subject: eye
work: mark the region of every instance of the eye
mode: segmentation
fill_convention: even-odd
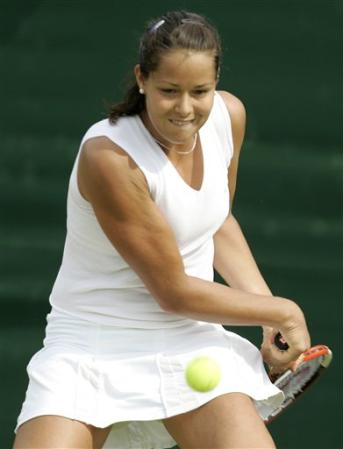
[[[197,96],[201,96],[206,94],[207,92],[208,94],[208,90],[206,89],[198,89],[194,91],[194,94]]]
[[[168,88],[161,88],[160,91],[165,94],[170,95],[176,94],[177,92],[177,90],[176,89]]]

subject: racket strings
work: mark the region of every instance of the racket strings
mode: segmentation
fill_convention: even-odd
[[[275,385],[282,390],[286,397],[294,398],[298,394],[302,392],[304,387],[306,386],[315,374],[321,364],[322,357],[319,357],[308,362],[300,366],[294,373],[290,373],[285,380],[278,385],[278,381],[275,382]]]
[[[265,423],[268,424],[272,421],[291,404],[295,402],[308,387],[315,382],[331,363],[332,357],[332,352],[326,345],[318,345],[311,348],[303,353],[303,362],[293,371],[289,370],[277,378],[276,380],[272,379],[273,383],[284,393],[284,399],[281,405],[275,408],[265,420]]]
[[[295,401],[296,397],[304,391],[308,385],[310,385],[317,376],[324,359],[323,355],[318,357],[300,365],[295,372],[288,371],[279,377],[274,383],[284,394],[285,397],[283,403],[272,412],[266,421],[268,423],[282,411]]]

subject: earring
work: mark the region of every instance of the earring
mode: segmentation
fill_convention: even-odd
[[[144,89],[143,88],[139,88],[139,93],[143,95],[144,93]]]

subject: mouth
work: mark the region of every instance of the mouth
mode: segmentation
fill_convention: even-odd
[[[182,120],[170,119],[169,121],[174,125],[180,127],[185,127],[193,124],[194,123],[194,119],[190,120]]]

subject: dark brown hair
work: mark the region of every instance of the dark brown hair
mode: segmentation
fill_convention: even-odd
[[[208,21],[205,17],[197,14],[184,11],[169,12],[157,19],[150,22],[146,28],[141,38],[139,48],[139,63],[142,74],[146,77],[158,68],[161,56],[167,51],[179,49],[198,51],[212,51],[214,55],[214,64],[217,77],[219,76],[221,55],[221,47],[220,38],[217,31]],[[145,108],[145,97],[139,93],[139,88],[135,79],[134,79],[127,89],[123,102],[111,106],[109,112],[109,118],[112,123],[115,123],[119,117],[136,115],[142,112]]]

